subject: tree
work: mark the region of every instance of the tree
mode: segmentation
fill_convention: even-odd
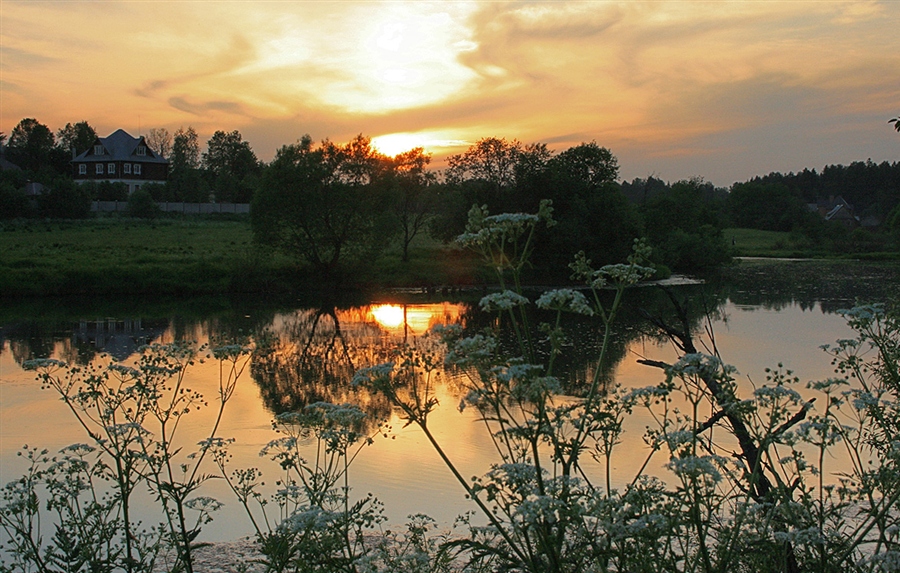
[[[546,145],[538,143],[526,146],[517,140],[508,141],[502,138],[482,138],[463,153],[448,158],[448,167],[444,174],[446,185],[441,189],[439,215],[432,223],[432,234],[448,242],[464,231],[469,210],[473,204],[486,206],[490,212],[522,212],[535,210],[544,196],[539,190],[539,186],[531,185],[545,170],[551,154]]]
[[[252,190],[259,171],[259,162],[248,142],[242,140],[240,132],[236,130],[229,133],[217,130],[209,141],[207,150],[202,156],[202,163],[217,202],[248,202],[252,196]]]
[[[893,123],[896,131],[900,132],[900,117],[898,117],[890,120],[889,119],[889,123]]]
[[[605,264],[623,260],[631,251],[634,239],[640,237],[640,222],[635,208],[629,203],[616,184],[619,166],[616,158],[608,149],[591,142],[571,147],[549,160],[546,177],[537,185],[544,196],[553,201],[554,219],[559,223],[550,230],[540,230],[540,239],[537,241],[533,261],[543,274],[558,269],[565,271],[573,253],[582,251],[596,264]]]
[[[733,224],[738,227],[777,231],[791,231],[795,226],[802,225],[810,213],[802,199],[794,194],[783,183],[764,183],[757,180],[733,185],[727,200],[727,205]]]
[[[199,139],[197,133],[191,125],[186,129],[180,127],[176,132],[174,136],[171,161],[173,172],[182,169],[198,169],[200,166],[200,160]]]
[[[617,181],[619,167],[617,159],[609,149],[600,146],[593,140],[589,143],[584,143],[568,149],[555,157],[553,161],[573,178],[581,181],[588,185],[596,188]]]
[[[82,219],[90,216],[91,197],[89,190],[69,178],[59,177],[51,183],[45,191],[38,198],[38,210],[40,216],[49,218],[68,219]]]
[[[149,147],[162,157],[167,158],[172,150],[173,142],[172,136],[166,128],[153,128],[149,130],[148,135],[144,138]]]
[[[374,150],[369,139],[361,135],[342,147],[327,140],[317,148],[307,134],[298,143],[281,147],[265,172],[253,200],[251,220],[255,241],[274,247],[305,262],[317,276],[327,279],[338,279],[352,264],[357,268],[375,260],[391,238],[392,232],[387,211],[387,159]]]
[[[13,129],[10,135],[7,148],[10,161],[29,171],[36,172],[46,166],[52,166],[55,170],[58,157],[54,157],[55,139],[51,129],[33,118],[24,118]]]
[[[393,209],[401,234],[402,262],[409,261],[409,246],[412,241],[426,226],[433,212],[434,198],[432,191],[435,180],[434,174],[426,171],[432,157],[424,152],[423,148],[419,147],[397,155],[391,160],[393,172],[392,185],[393,198],[392,203]]]
[[[258,169],[258,161],[248,142],[242,140],[240,132],[236,130],[229,133],[217,130],[208,142],[208,150],[202,154],[202,166],[208,171],[217,175],[228,174],[238,178],[242,178]]]
[[[57,132],[58,146],[69,155],[73,157],[91,148],[98,135],[94,128],[85,120],[74,124],[69,123]]]
[[[698,178],[676,182],[666,192],[655,195],[641,206],[645,233],[653,250],[653,260],[671,268],[693,270],[717,266],[730,260],[727,244],[721,230],[721,225],[715,203],[717,192],[713,185]]]
[[[200,158],[199,139],[195,130],[190,125],[187,129],[181,128],[175,132],[170,161],[170,175],[168,184],[172,189],[172,195],[178,200],[193,202],[206,202],[209,197],[209,190],[199,171],[200,165]]]

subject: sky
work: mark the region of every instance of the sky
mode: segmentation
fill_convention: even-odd
[[[721,187],[774,171],[788,172],[867,160],[900,161],[900,136],[887,121],[900,115],[900,0],[690,1],[669,0],[513,2],[218,0],[0,0],[0,131],[8,134],[22,118],[32,117],[56,131],[67,123],[87,120],[103,137],[122,127],[134,136],[155,128],[195,127],[203,143],[217,130],[241,132],[261,160],[270,161],[278,148],[305,135],[342,143],[364,133],[388,155],[418,145],[434,155],[434,166],[484,137],[544,143],[555,152],[592,140],[617,156],[622,180],[653,176],[670,182],[698,176]]]

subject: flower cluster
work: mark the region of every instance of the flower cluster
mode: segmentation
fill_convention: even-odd
[[[572,289],[559,289],[546,292],[540,296],[536,302],[537,306],[542,309],[576,313],[587,316],[594,316],[594,311],[583,294],[579,291]]]

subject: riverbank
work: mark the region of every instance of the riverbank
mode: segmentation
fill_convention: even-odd
[[[212,294],[289,293],[308,289],[318,279],[303,271],[295,259],[254,244],[249,221],[245,219],[166,219],[151,221],[122,218],[101,218],[83,221],[24,221],[0,224],[0,291],[3,297],[130,295],[194,296]],[[353,278],[356,284],[376,284],[387,287],[413,287],[426,288],[444,285],[473,284],[477,279],[476,264],[468,254],[423,237],[412,244],[409,261],[403,263],[399,253],[388,252],[378,267],[366,269],[364,276]]]
[[[119,296],[192,297],[208,295],[249,295],[284,296],[314,292],[322,281],[297,264],[299,259],[255,245],[248,217],[206,217],[147,220],[111,217],[74,221],[18,221],[0,223],[0,298],[79,296]],[[477,286],[490,282],[492,274],[481,268],[472,254],[421,235],[411,243],[408,261],[403,261],[398,248],[389,252],[368,268],[355,270],[351,283],[360,290],[413,289],[426,292]],[[828,254],[800,248],[791,240],[790,234],[742,229],[728,229],[723,232],[733,241],[733,254],[737,257],[824,259],[900,260],[900,253],[874,253]]]

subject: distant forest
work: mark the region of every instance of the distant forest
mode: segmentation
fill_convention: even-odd
[[[794,211],[808,205],[843,197],[853,208],[855,214],[861,219],[872,218],[872,223],[879,224],[885,222],[890,214],[900,203],[900,162],[890,162],[875,163],[870,160],[852,162],[849,166],[839,165],[828,165],[819,173],[815,168],[784,174],[777,172],[755,177],[748,181],[735,183],[731,188],[714,188],[707,183],[707,199],[712,200],[726,200],[737,189],[764,203],[769,210],[777,205],[780,210]],[[620,183],[623,192],[633,203],[640,204],[659,194],[667,192],[670,184],[652,177]],[[742,221],[752,228],[789,231],[796,222],[788,218],[774,222],[774,217],[765,217],[756,221]],[[742,219],[738,212],[733,212],[738,219]]]

